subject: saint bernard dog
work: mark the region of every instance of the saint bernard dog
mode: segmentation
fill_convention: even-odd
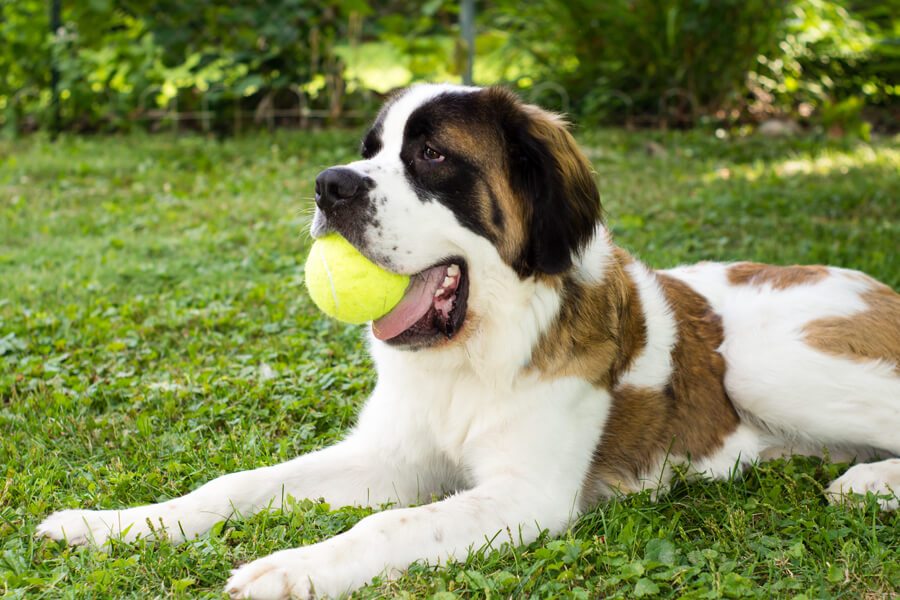
[[[825,491],[833,501],[871,490],[888,511],[898,508],[900,457],[900,294],[860,272],[827,266],[771,266],[749,262],[697,264],[658,272],[615,245],[603,223],[598,190],[589,164],[561,119],[501,89],[419,84],[390,99],[363,140],[361,160],[325,170],[317,177],[313,238],[337,231],[382,268],[413,276],[406,295],[395,309],[372,324],[370,340],[379,378],[352,431],[338,444],[284,463],[223,476],[184,496],[156,504],[118,510],[66,510],[49,516],[37,534],[77,544],[160,535],[177,542],[205,533],[217,522],[282,504],[285,497],[325,499],[332,505],[393,506],[363,519],[347,532],[305,547],[284,550],[236,568],[225,588],[233,598],[338,597],[382,574],[392,576],[419,559],[431,564],[461,558],[491,542],[529,543],[543,530],[559,535],[581,514],[620,494],[668,487],[674,471],[719,479],[770,455],[822,452],[873,462],[852,467]]]

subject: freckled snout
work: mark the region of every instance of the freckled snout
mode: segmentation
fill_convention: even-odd
[[[333,167],[323,171],[317,176],[315,186],[315,199],[317,207],[328,215],[334,211],[344,208],[349,208],[365,199],[369,190],[374,187],[374,180],[350,168],[344,167]]]

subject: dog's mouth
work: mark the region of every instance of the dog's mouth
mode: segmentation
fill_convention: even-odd
[[[460,330],[465,319],[468,293],[468,280],[466,264],[460,259],[452,259],[411,276],[410,283],[400,303],[386,315],[374,321],[372,327],[375,337],[392,345],[415,346],[432,345],[441,338],[452,339]]]

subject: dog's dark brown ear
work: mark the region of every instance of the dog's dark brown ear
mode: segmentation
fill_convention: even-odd
[[[521,276],[535,273],[556,274],[567,270],[572,265],[572,254],[582,249],[590,239],[602,215],[599,193],[588,161],[569,132],[563,119],[536,106],[523,104],[514,94],[501,88],[488,88],[486,94],[503,122],[503,132],[508,151],[510,177],[514,191],[524,200],[528,238],[518,265],[514,265]]]

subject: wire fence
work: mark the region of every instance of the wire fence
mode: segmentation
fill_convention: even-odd
[[[160,84],[147,87],[138,96],[137,107],[109,116],[107,120],[139,124],[150,131],[198,131],[206,133],[223,130],[236,134],[249,129],[306,128],[321,126],[357,124],[370,119],[375,115],[387,95],[366,88],[362,83],[333,75],[326,75],[324,87],[310,93],[306,84],[295,84],[246,96],[218,84],[202,90],[195,87],[179,89],[161,102],[163,88]],[[655,127],[663,128],[695,125],[701,112],[697,99],[687,90],[672,88],[660,95],[655,112],[635,109],[635,101],[626,91],[611,89],[603,90],[604,108],[614,124],[630,128]],[[544,81],[524,86],[516,82],[508,82],[526,101],[568,114],[573,111],[573,102],[566,88],[557,82]],[[38,97],[40,91],[25,89],[10,97],[10,106],[15,111],[17,104],[24,106]],[[114,92],[108,91],[107,106],[115,106]]]
[[[367,119],[377,111],[382,98],[370,89],[353,93],[353,105],[349,107],[345,104],[346,95],[339,91],[332,91],[324,97],[320,94],[313,97],[298,85],[290,86],[253,98],[234,97],[225,101],[228,90],[220,86],[215,86],[203,91],[193,90],[181,90],[162,107],[146,101],[160,91],[160,86],[152,86],[141,93],[139,106],[133,118],[137,122],[148,123],[151,130],[161,130],[168,126],[174,133],[184,128],[210,132],[215,124],[230,123],[229,130],[236,134],[248,128],[264,127],[270,130],[280,127],[307,129],[316,121],[338,124]],[[185,104],[194,108],[182,109]]]

